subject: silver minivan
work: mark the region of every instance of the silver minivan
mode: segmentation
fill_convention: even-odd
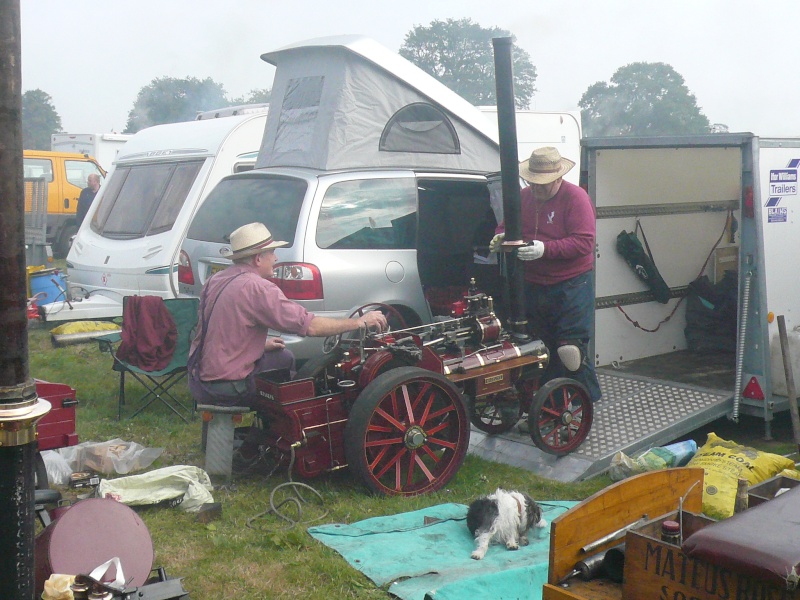
[[[198,210],[191,223],[179,257],[179,290],[182,295],[198,296],[208,277],[232,263],[225,256],[230,253],[228,235],[240,225],[256,221],[265,223],[275,238],[289,242],[288,246],[275,250],[278,259],[273,280],[288,296],[319,316],[348,317],[364,305],[379,303],[391,306],[395,321],[401,316],[407,326],[430,322],[437,314],[448,314],[450,302],[460,298],[474,276],[482,290],[494,294],[499,279],[496,265],[487,265],[484,258],[497,221],[490,202],[489,178],[483,174],[384,169],[321,171],[315,169],[270,167],[229,176],[220,181]],[[320,354],[322,340],[282,334],[299,362]]]

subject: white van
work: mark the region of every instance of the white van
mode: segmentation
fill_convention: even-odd
[[[125,144],[90,209],[66,259],[72,302],[48,304],[44,320],[51,321],[113,317],[122,315],[122,298],[127,295],[156,295],[166,298],[177,297],[178,254],[193,214],[209,192],[225,176],[253,168],[265,126],[267,111],[263,106],[256,112],[149,127],[137,133]]]

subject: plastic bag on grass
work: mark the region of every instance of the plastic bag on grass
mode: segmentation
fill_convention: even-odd
[[[148,468],[163,452],[164,448],[147,448],[135,442],[128,442],[118,438],[105,442],[85,442],[71,447],[59,449],[59,453],[68,461],[73,471],[91,470],[108,475],[116,473],[124,475],[131,472]]]
[[[97,490],[97,495],[102,498],[109,496],[129,506],[162,505],[171,507],[178,506],[189,512],[197,512],[203,504],[213,503],[213,486],[207,473],[199,467],[183,465],[176,465],[137,475],[109,480],[101,480]]]
[[[662,447],[652,448],[633,458],[629,457],[622,452],[617,452],[612,459],[609,475],[613,481],[620,481],[632,475],[657,470],[685,465],[694,455],[697,449],[697,445],[692,439]]]
[[[56,450],[48,450],[40,452],[44,462],[49,483],[58,486],[63,486],[68,484],[73,471],[68,461]]]
[[[751,486],[766,480],[785,469],[794,469],[794,462],[782,456],[761,451],[720,438],[713,433],[709,433],[706,442],[689,462],[688,467],[702,467],[704,471],[703,511],[707,516],[717,519],[725,519],[733,514],[735,498],[739,478],[745,478]]]

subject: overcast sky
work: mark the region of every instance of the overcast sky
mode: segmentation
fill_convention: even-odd
[[[367,0],[21,0],[23,91],[39,88],[50,94],[67,133],[122,132],[139,90],[158,76],[210,78],[223,85],[230,98],[245,95],[252,89],[271,87],[274,69],[259,58],[262,53],[302,40],[329,35],[364,34],[396,52],[409,30],[437,19],[468,17],[483,27],[497,26],[513,33],[538,70],[537,91],[531,109],[556,111],[575,109],[581,96],[592,83],[608,80],[619,67],[638,61],[665,62],[680,73],[710,122],[726,124],[731,131],[750,131],[761,136],[800,136],[800,79],[797,75],[800,45],[795,30],[800,20],[800,0],[479,0],[404,0],[395,2]]]

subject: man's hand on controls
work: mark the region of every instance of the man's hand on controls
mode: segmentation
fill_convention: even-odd
[[[388,323],[385,315],[378,310],[366,312],[362,317],[359,318],[359,325],[363,324],[367,329],[367,330],[374,331],[381,333],[388,330]]]
[[[517,253],[518,258],[523,261],[529,261],[536,260],[542,257],[544,253],[544,245],[542,241],[534,240],[525,245],[518,248]]]

